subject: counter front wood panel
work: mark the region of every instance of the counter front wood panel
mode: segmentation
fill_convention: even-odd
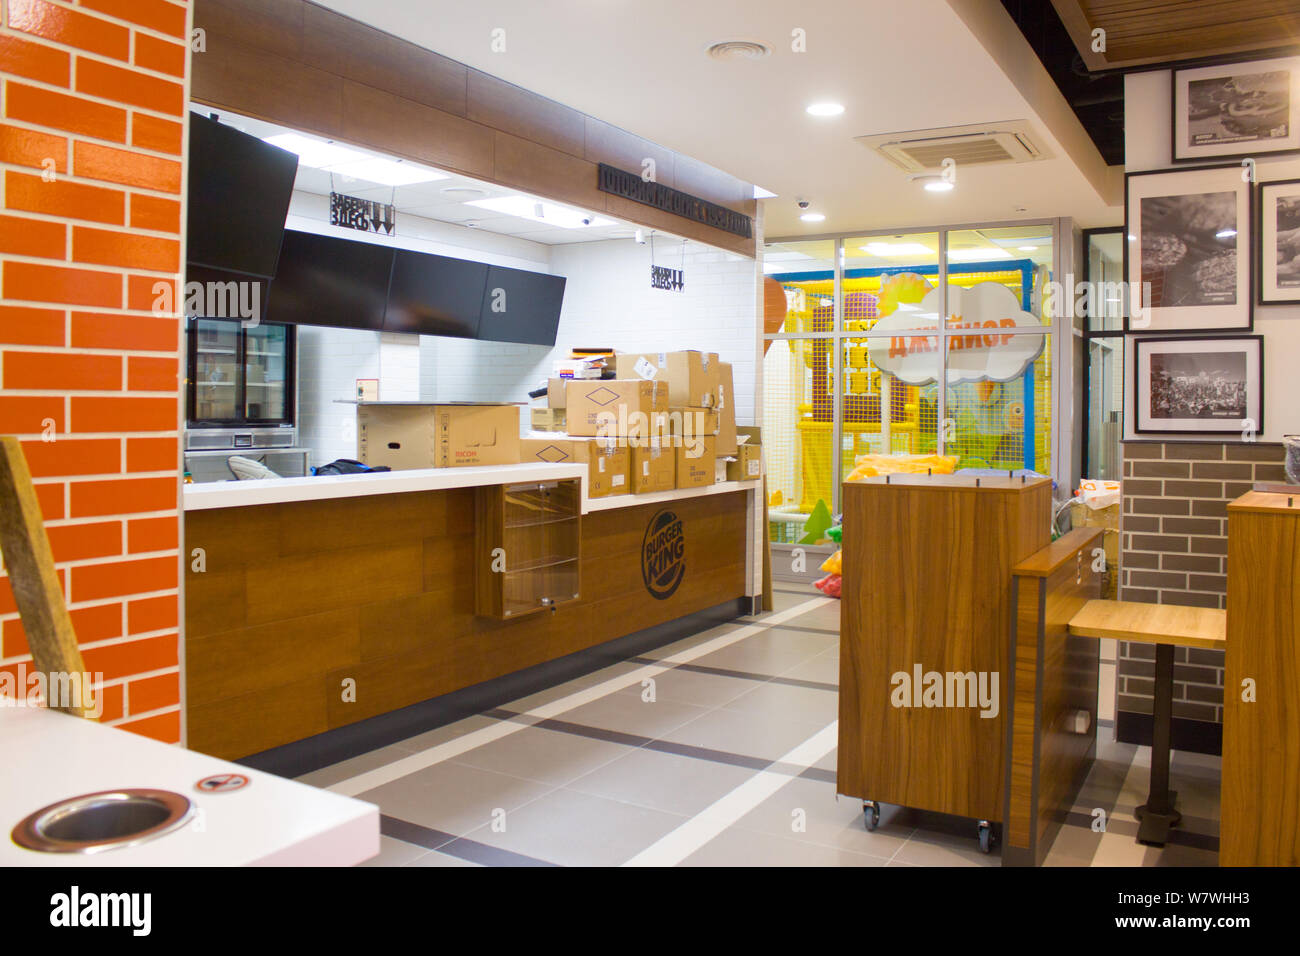
[[[1300,508],[1286,496],[1251,493],[1229,506],[1227,632],[1224,689],[1224,728],[1221,791],[1220,865],[1229,866],[1300,866]],[[1243,701],[1243,680],[1254,681],[1253,701]]]
[[[1050,483],[984,479],[978,489],[966,478],[893,476],[889,484],[880,479],[844,484],[844,570],[842,612],[838,792],[860,798],[999,822],[1003,812],[1005,721],[1011,614],[1011,568],[1049,543]],[[917,664],[926,672],[998,675],[997,716],[981,717],[979,707],[895,707],[891,702],[894,673],[911,674]]]
[[[745,595],[746,491],[589,513],[582,518],[581,601],[553,612],[502,623],[474,615],[475,564],[488,557],[476,554],[474,527],[475,489],[461,489],[199,511],[186,514],[186,549],[203,548],[204,571],[196,572],[192,558],[186,581],[186,669],[189,748],[225,758],[242,757],[501,676]],[[642,582],[641,551],[647,523],[662,506],[676,513],[685,524],[685,574],[677,591],[664,601],[651,597]],[[355,680],[356,702],[343,700],[343,681]]]

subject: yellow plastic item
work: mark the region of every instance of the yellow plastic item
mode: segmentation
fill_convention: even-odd
[[[820,569],[829,574],[842,575],[842,549],[837,551],[823,562]]]
[[[859,457],[852,473],[846,477],[845,481],[858,481],[864,478],[887,474],[913,473],[952,474],[956,468],[958,460],[957,456],[923,455],[892,455],[870,454]]]

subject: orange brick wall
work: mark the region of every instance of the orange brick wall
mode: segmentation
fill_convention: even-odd
[[[176,282],[182,261],[183,150],[190,9],[184,0],[0,0],[0,79],[3,83],[0,143],[0,433],[22,437],[88,672],[103,672],[103,721],[168,742],[181,741],[178,587],[178,482],[181,354],[179,318],[154,312],[154,283]],[[7,580],[0,577],[0,668],[16,671],[31,658]]]

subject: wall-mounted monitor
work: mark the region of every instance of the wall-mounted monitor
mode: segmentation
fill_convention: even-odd
[[[555,343],[566,281],[564,277],[497,266],[491,266],[488,271],[482,306],[478,337],[482,340],[553,346]]]
[[[389,246],[285,229],[278,270],[270,288],[267,310],[268,322],[382,331],[395,250]]]
[[[297,155],[197,113],[190,114],[187,252],[188,263],[253,276],[269,277],[275,275],[285,222],[297,172]]]
[[[385,331],[467,338],[478,336],[483,296],[489,269],[486,264],[407,250],[397,249],[383,327]]]

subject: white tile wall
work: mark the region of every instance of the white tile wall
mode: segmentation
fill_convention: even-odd
[[[336,399],[356,399],[356,378],[380,378],[380,332],[300,326],[298,330],[298,409],[299,443],[310,449],[309,465],[321,465],[339,458],[356,459],[355,406],[336,404]]]

